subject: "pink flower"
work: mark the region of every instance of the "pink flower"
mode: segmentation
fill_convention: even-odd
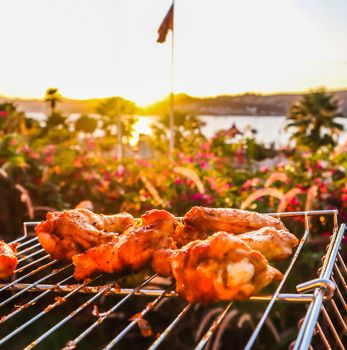
[[[109,182],[111,179],[110,173],[107,171],[105,171],[104,174],[104,179]]]
[[[124,177],[125,173],[125,169],[126,170],[124,166],[123,165],[119,165],[115,173],[116,176],[119,177]]]
[[[217,186],[216,181],[214,178],[208,178],[207,181],[209,182],[212,189],[216,189]]]
[[[39,159],[40,157],[39,153],[35,152],[34,152],[30,150],[30,151],[29,155],[34,159]]]
[[[212,205],[214,202],[214,198],[210,195],[208,194],[196,193],[191,196],[191,200],[196,201],[194,202],[199,202],[199,204],[202,204],[208,206]]]
[[[181,178],[177,177],[176,177],[174,181],[176,185],[177,184],[182,184],[183,182]]]
[[[50,165],[52,162],[53,161],[53,157],[50,155],[46,157],[44,161],[46,165]]]
[[[260,168],[260,172],[265,173],[269,171],[269,168],[267,166],[263,166]]]
[[[200,164],[202,169],[206,169],[208,164],[206,161],[202,161]]]
[[[138,159],[137,162],[137,164],[144,167],[147,167],[151,164],[147,161],[142,159]],[[123,167],[125,169],[122,165],[119,166]]]
[[[317,169],[323,169],[323,162],[319,161],[317,163]]]
[[[45,155],[55,153],[57,149],[57,146],[52,144],[51,144],[47,146],[46,146],[43,151],[43,152]]]
[[[93,139],[91,138],[89,138],[86,142],[86,146],[88,150],[90,150],[94,148],[95,148],[95,143]]]
[[[205,150],[209,150],[210,149],[210,145],[207,143],[202,144],[200,145],[201,149]]]
[[[255,187],[259,185],[260,181],[260,179],[258,178],[252,178],[254,179],[249,179],[242,185],[242,189],[247,189],[251,187]]]

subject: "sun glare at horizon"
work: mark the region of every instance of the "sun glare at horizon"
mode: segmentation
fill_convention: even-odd
[[[133,145],[139,144],[138,143],[140,139],[140,135],[150,135],[152,134],[151,123],[153,122],[146,117],[139,116],[136,118],[138,118],[137,122],[133,125],[133,131],[132,136],[130,140],[130,144]]]
[[[171,61],[171,33],[164,44],[156,43],[158,27],[171,4],[171,0],[104,0],[74,1],[24,0],[0,1],[0,9],[5,15],[0,23],[0,31],[6,34],[1,45],[6,48],[6,55],[2,55],[0,69],[0,95],[12,97],[42,98],[47,87],[56,86],[64,97],[81,99],[120,96],[134,101],[141,106],[146,106],[168,95],[170,91]],[[175,0],[175,38],[174,91],[187,93],[194,96],[214,96],[220,94],[235,94],[250,91],[265,93],[305,91],[323,85],[330,89],[347,88],[347,48],[345,36],[347,25],[342,15],[347,9],[347,2],[339,0],[326,1],[294,0],[269,0],[262,2],[255,0],[232,1],[222,0],[217,2],[196,0]]]

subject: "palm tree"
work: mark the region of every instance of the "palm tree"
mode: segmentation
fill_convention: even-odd
[[[96,110],[98,114],[103,117],[103,127],[107,134],[110,135],[114,134],[114,125],[117,129],[118,149],[117,153],[120,160],[122,157],[123,149],[122,145],[122,141],[123,135],[128,140],[128,144],[131,136],[133,132],[133,126],[136,121],[133,116],[136,110],[136,106],[134,102],[124,99],[120,97],[113,97],[107,99],[100,103]]]
[[[296,141],[296,144],[308,147],[315,150],[324,145],[336,145],[338,136],[343,129],[343,125],[334,120],[339,117],[344,117],[339,111],[339,106],[338,102],[333,95],[327,94],[323,88],[304,95],[302,99],[293,104],[288,113],[287,118],[287,123],[284,130],[291,128],[297,129],[290,138]]]
[[[202,132],[202,127],[206,124],[196,116],[181,112],[176,111],[174,115],[175,121],[174,131],[175,139],[174,143],[180,151],[184,148],[187,153],[194,152],[200,143],[206,140]],[[153,134],[152,143],[153,148],[154,148],[162,153],[166,153],[170,150],[168,149],[170,133],[170,124],[169,115],[163,113],[157,122],[152,125],[152,130]]]
[[[61,96],[57,88],[48,88],[46,91],[45,97],[45,101],[49,104],[51,110],[51,114],[52,116],[55,112],[55,110],[57,103],[61,101]]]

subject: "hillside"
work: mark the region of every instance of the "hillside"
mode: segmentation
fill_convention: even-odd
[[[185,94],[180,94],[175,96],[175,110],[184,113],[200,115],[214,115],[218,116],[229,115],[257,115],[261,116],[278,115],[282,116],[286,114],[292,104],[300,98],[303,94],[283,94],[265,95],[255,94],[233,95],[223,95],[214,97],[202,98],[197,98],[189,96]],[[169,110],[169,101],[168,99],[152,105],[145,110],[148,114],[157,114],[161,112]],[[341,110],[347,117],[347,91],[339,91],[334,93],[340,102]]]
[[[292,104],[301,97],[302,94],[278,94],[268,95],[254,94],[232,95],[222,95],[214,97],[199,98],[190,96],[185,94],[179,94],[175,96],[175,110],[178,112],[196,115],[213,115],[217,116],[230,115],[257,115],[261,116],[270,115],[285,115]],[[95,112],[97,106],[103,99],[74,100],[74,99],[63,98],[57,107],[60,111],[67,114],[74,113],[90,114]],[[7,101],[11,101],[15,103],[20,111],[35,113],[43,113],[47,112],[47,107],[42,99],[11,99],[0,96],[0,103]],[[169,109],[169,100],[165,99],[139,111],[144,114],[158,114],[167,113]],[[337,91],[333,93],[340,100],[341,110],[347,117],[347,91]]]

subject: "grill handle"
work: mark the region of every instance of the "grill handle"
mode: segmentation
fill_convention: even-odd
[[[297,285],[296,288],[299,293],[303,293],[315,290],[317,288],[321,288],[323,291],[325,301],[326,300],[331,300],[334,295],[335,289],[336,288],[334,283],[330,280],[325,278],[317,278]]]

